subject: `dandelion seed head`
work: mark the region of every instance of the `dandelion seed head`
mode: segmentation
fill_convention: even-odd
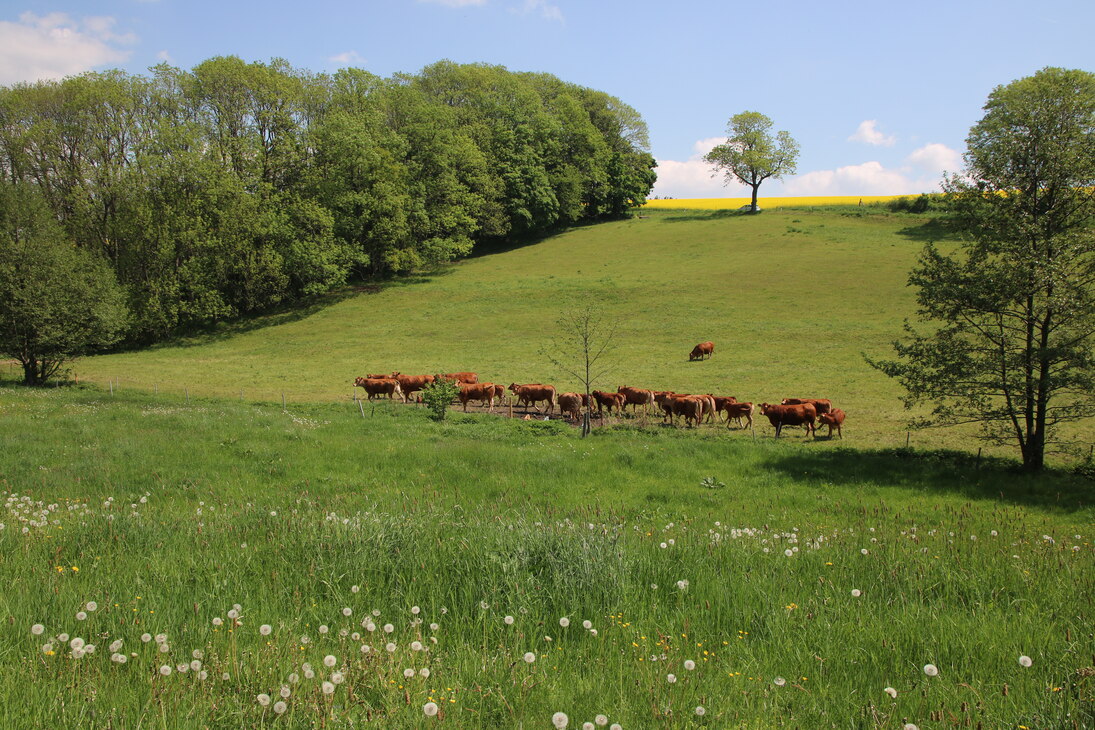
[[[330,668],[334,667],[337,663],[337,658],[333,655],[328,655],[324,657],[323,662],[326,667]]]
[[[357,594],[360,590],[360,586],[354,584],[351,588],[351,592]]]
[[[937,667],[933,664],[927,664],[923,666],[923,672],[928,676],[933,677],[938,675],[939,671]]]
[[[342,610],[342,614],[347,617],[351,616],[353,612],[351,608],[349,607],[344,607]]]
[[[511,615],[506,615],[503,620],[506,625],[511,625],[513,624],[515,620],[513,616]]]
[[[419,670],[419,675],[424,678],[428,678],[431,673],[430,668],[424,667]]]
[[[333,694],[335,690],[335,685],[329,681],[324,681],[321,686],[322,692],[328,695]]]
[[[598,714],[595,718],[594,722],[598,726],[604,726],[608,724],[608,717],[602,714]]]
[[[786,679],[780,676],[778,676],[773,679],[773,683],[777,686],[784,686],[786,683]]]
[[[1029,656],[1023,655],[1019,657],[1018,662],[1022,667],[1028,667],[1032,666],[1032,660]]]
[[[568,716],[562,712],[556,712],[552,717],[552,722],[554,727],[560,729],[567,727],[569,720]]]
[[[159,670],[159,673],[163,676],[169,676],[172,672],[172,667],[168,665],[162,665]]]
[[[394,629],[394,627],[392,624],[388,623],[383,626],[383,631],[388,634],[393,633]]]
[[[417,652],[423,650],[423,646],[422,643],[416,640],[416,641],[411,642],[410,646],[412,650]]]
[[[140,640],[144,643],[148,643],[152,641],[152,635],[148,633],[141,634]]]
[[[862,592],[858,589],[852,589],[850,594],[854,597],[860,597]]]
[[[690,670],[688,671],[694,670],[696,666],[694,660],[685,660],[684,665],[685,669]]]
[[[259,704],[264,707],[269,706],[271,702],[271,698],[268,694],[262,693],[256,697]]]
[[[96,611],[98,607],[97,603],[94,601],[90,601],[86,603],[85,608],[87,611],[92,612]]]
[[[338,685],[344,683],[345,679],[343,673],[336,671],[331,674],[330,680],[333,684]]]
[[[386,652],[392,653],[396,651],[397,646],[394,642],[390,642],[385,645]]]
[[[264,624],[260,626],[259,631],[261,635],[266,636],[272,634],[272,626],[268,624]]]
[[[523,657],[524,661],[529,664],[534,663],[536,659],[536,655],[532,652],[526,652]]]
[[[34,635],[40,635],[44,633],[44,626],[41,624],[34,624],[31,628],[31,633]]]
[[[582,624],[584,629],[588,630],[592,628],[592,622],[589,620],[583,620]]]
[[[287,710],[287,703],[279,700],[278,702],[274,703],[272,710],[279,715],[284,714]]]
[[[429,717],[433,717],[437,715],[439,710],[438,705],[433,702],[428,702],[422,706],[423,712],[425,716]]]
[[[882,690],[892,698],[896,699],[898,694],[897,690],[892,687],[887,687]]]
[[[561,627],[565,628],[569,626],[570,622],[569,618],[567,617],[563,617],[559,619],[559,623]]]
[[[667,675],[667,682],[671,684],[676,683],[677,679],[677,677],[673,674],[671,673]]]
[[[697,706],[694,711],[697,716],[702,716],[706,714],[706,709],[702,706]]]
[[[320,634],[327,634],[329,631],[329,627],[326,625],[320,625],[318,630]]]

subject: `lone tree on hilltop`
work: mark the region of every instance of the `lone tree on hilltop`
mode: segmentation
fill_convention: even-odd
[[[106,262],[66,240],[38,192],[29,186],[0,183],[0,353],[17,359],[23,367],[25,385],[42,385],[72,358],[112,344],[119,340],[126,324],[127,312],[123,293]]]
[[[929,243],[908,279],[917,289],[918,315],[938,327],[922,335],[906,323],[904,340],[893,343],[898,359],[871,363],[906,387],[906,408],[924,401],[935,405],[930,418],[919,420],[919,425],[982,424],[984,437],[992,442],[1018,444],[1026,470],[1042,470],[1047,445],[1060,438],[1055,429],[1059,424],[1095,415],[1095,82],[1095,73],[1046,67],[1034,75],[997,88],[989,95],[984,117],[969,131],[965,174],[945,179],[947,204],[966,241],[959,253],[948,254]]]
[[[758,112],[745,111],[730,118],[727,128],[729,137],[725,143],[715,147],[703,159],[714,167],[715,174],[723,173],[727,184],[737,181],[752,188],[751,212],[756,213],[759,186],[768,178],[781,179],[783,175],[795,173],[799,149],[798,143],[785,131],[780,131],[773,137],[770,131],[773,125],[772,119]]]

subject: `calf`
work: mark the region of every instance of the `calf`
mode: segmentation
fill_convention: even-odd
[[[552,385],[534,384],[529,384],[519,385],[512,382],[508,389],[513,392],[518,399],[518,405],[532,405],[535,409],[537,401],[545,401],[548,407],[546,412],[550,414],[553,411],[556,404],[556,390]]]
[[[752,416],[754,411],[753,403],[747,402],[745,403],[731,403],[725,405],[726,419],[727,428],[729,429],[731,419],[735,419],[741,428],[745,427],[742,422],[743,417],[747,419],[748,427],[752,428],[753,424]]]
[[[603,417],[603,412],[606,408],[611,414],[612,408],[622,409],[625,404],[626,398],[622,393],[614,393],[595,390],[591,394],[598,407],[599,414]]]
[[[835,426],[840,439],[842,439],[842,425],[845,419],[845,412],[840,409],[835,409],[828,413],[823,413],[818,416],[819,423],[823,425],[828,425],[829,428],[828,437],[831,438]]]
[[[642,405],[645,413],[649,406],[654,404],[654,393],[649,390],[620,386],[617,392],[623,394],[625,399],[625,405],[632,405],[634,411],[637,406]]]
[[[569,392],[558,395],[558,402],[560,413],[568,416],[572,416],[576,423],[579,419],[580,421],[582,404],[582,396],[576,393]]]
[[[805,425],[808,436],[815,433],[816,408],[812,403],[783,405],[774,405],[762,403],[760,407],[763,415],[767,416],[776,430],[776,438],[780,437],[783,425]]]

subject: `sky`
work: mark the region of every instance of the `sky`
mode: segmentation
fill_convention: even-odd
[[[1006,0],[919,0],[915,2],[668,0],[312,0],[266,0],[262,4],[217,0],[0,0],[0,86],[117,67],[137,74],[162,61],[187,69],[212,56],[235,55],[251,62],[283,57],[296,67],[322,72],[355,65],[381,76],[416,71],[439,60],[500,65],[515,71],[548,72],[566,81],[607,92],[637,109],[647,122],[659,178],[651,196],[680,198],[745,196],[749,189],[714,175],[701,156],[726,139],[728,118],[743,111],[760,111],[793,136],[802,148],[795,174],[764,182],[760,195],[892,195],[937,191],[944,172],[960,172],[965,138],[992,89],[1051,66],[1095,71],[1095,3],[1090,0],[1044,0],[1036,4]]]

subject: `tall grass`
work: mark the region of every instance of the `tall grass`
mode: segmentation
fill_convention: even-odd
[[[813,450],[800,441],[747,443],[663,430],[609,430],[585,441],[558,424],[461,416],[436,424],[420,409],[377,406],[363,417],[348,404],[281,407],[81,389],[0,389],[6,429],[0,464],[0,577],[7,581],[0,645],[0,721],[6,726],[292,726],[374,722],[379,727],[549,727],[553,713],[565,712],[574,728],[602,714],[625,727],[869,727],[1092,727],[1093,565],[1090,486],[1059,473],[1034,481],[991,459],[980,462],[940,452]],[[78,637],[97,648],[77,659],[69,643]],[[284,715],[273,711],[283,685],[289,692]],[[428,701],[441,707],[436,718],[422,712]]]

